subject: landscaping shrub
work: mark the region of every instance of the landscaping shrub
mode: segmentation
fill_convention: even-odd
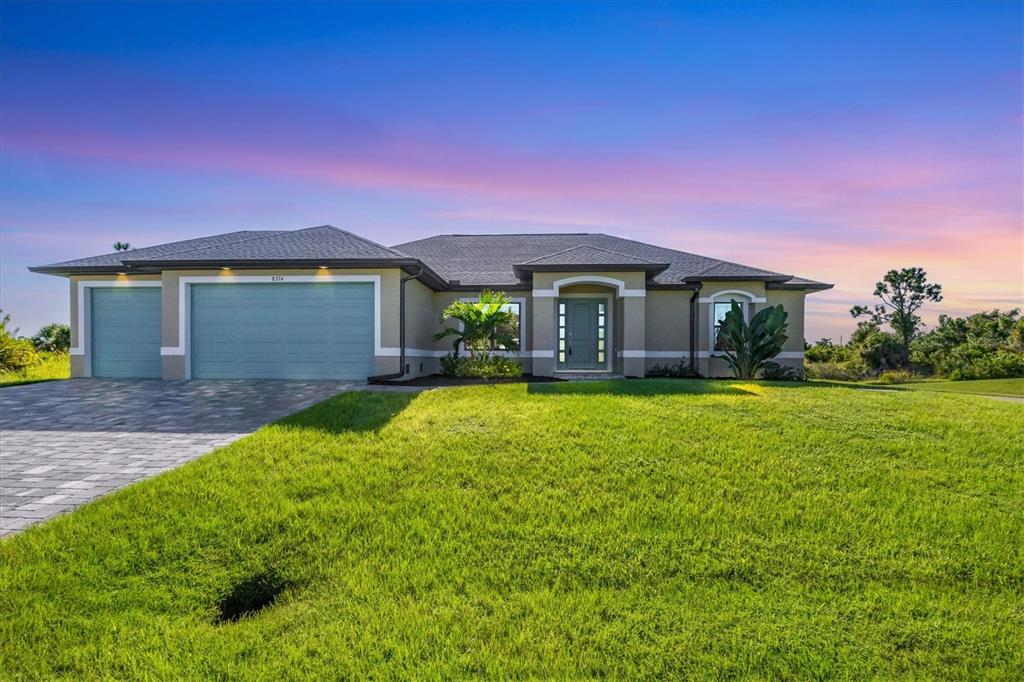
[[[455,352],[450,352],[442,357],[440,362],[441,368],[441,373],[445,376],[450,377],[454,377],[458,376],[458,370],[461,358]]]
[[[56,323],[52,323],[41,328],[36,334],[31,337],[31,341],[37,351],[68,352],[71,344],[71,337],[69,325]]]
[[[667,365],[654,365],[646,371],[646,377],[651,378],[699,378],[700,374],[694,370],[692,366],[686,361],[680,360],[677,364]]]
[[[441,359],[442,374],[449,377],[479,378],[518,377],[522,375],[522,367],[518,360],[497,355],[486,354],[464,357],[457,356],[452,352]]]
[[[765,364],[761,371],[761,378],[765,380],[778,381],[806,381],[807,375],[803,367],[794,367],[782,365],[776,362],[772,361]]]
[[[738,379],[752,379],[774,357],[778,355],[788,337],[788,314],[782,305],[770,306],[759,311],[748,321],[744,317],[742,309],[737,302],[733,301],[731,307],[721,322],[717,336],[716,348],[721,347],[725,352],[715,356],[724,360]]]

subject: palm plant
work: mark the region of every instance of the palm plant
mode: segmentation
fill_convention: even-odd
[[[787,338],[788,316],[782,305],[770,306],[757,312],[748,324],[744,319],[742,309],[738,303],[734,302],[721,323],[718,340],[725,352],[718,357],[723,358],[739,379],[752,379],[781,351]]]
[[[131,249],[130,243],[121,241],[116,241],[113,245],[114,250],[118,252],[126,251]]]
[[[478,301],[454,301],[442,312],[442,322],[455,319],[461,323],[460,327],[450,326],[435,334],[434,341],[452,337],[454,355],[458,358],[460,346],[464,346],[474,358],[481,352],[487,353],[490,349],[500,347],[513,351],[518,351],[518,319],[509,309],[510,300],[505,293],[483,290]]]

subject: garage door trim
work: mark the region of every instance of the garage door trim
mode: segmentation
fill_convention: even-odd
[[[92,355],[91,340],[92,336],[91,321],[91,296],[86,296],[87,290],[93,288],[146,287],[162,287],[162,282],[158,280],[138,280],[118,279],[114,280],[78,280],[77,285],[77,312],[76,316],[78,345],[69,348],[69,355],[84,356],[84,377],[92,377]]]
[[[386,355],[381,346],[381,275],[231,275],[209,276],[183,276],[179,278],[178,293],[178,347],[161,347],[161,356],[175,355],[184,356],[186,379],[192,379],[191,334],[191,284],[198,284],[323,283],[361,282],[373,284],[374,330],[373,348],[375,356]]]

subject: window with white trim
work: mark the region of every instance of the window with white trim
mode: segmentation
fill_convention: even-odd
[[[522,313],[522,301],[513,301],[502,306],[503,311],[511,312],[515,318],[513,323],[514,327],[506,331],[517,338],[519,342],[519,349],[522,350],[524,346],[523,337],[523,332],[521,323]],[[483,347],[476,349],[481,351],[486,350],[509,350],[502,344],[487,344]],[[479,299],[460,299],[464,301],[477,303]],[[462,328],[461,321],[458,327]]]
[[[713,319],[714,323],[713,328],[714,340],[713,349],[717,351],[727,350],[723,342],[719,340],[719,332],[726,315],[732,308],[734,302],[740,305],[744,320],[748,322],[748,305],[747,301],[735,298],[730,298],[729,300],[717,301],[713,301]]]

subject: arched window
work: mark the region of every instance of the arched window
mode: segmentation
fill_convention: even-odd
[[[765,301],[764,297],[758,297],[749,292],[738,290],[728,290],[716,293],[707,299],[710,305],[710,321],[709,328],[711,332],[710,351],[717,351],[724,350],[718,340],[718,333],[725,316],[731,309],[733,302],[739,303],[745,321],[749,321],[751,303]]]

